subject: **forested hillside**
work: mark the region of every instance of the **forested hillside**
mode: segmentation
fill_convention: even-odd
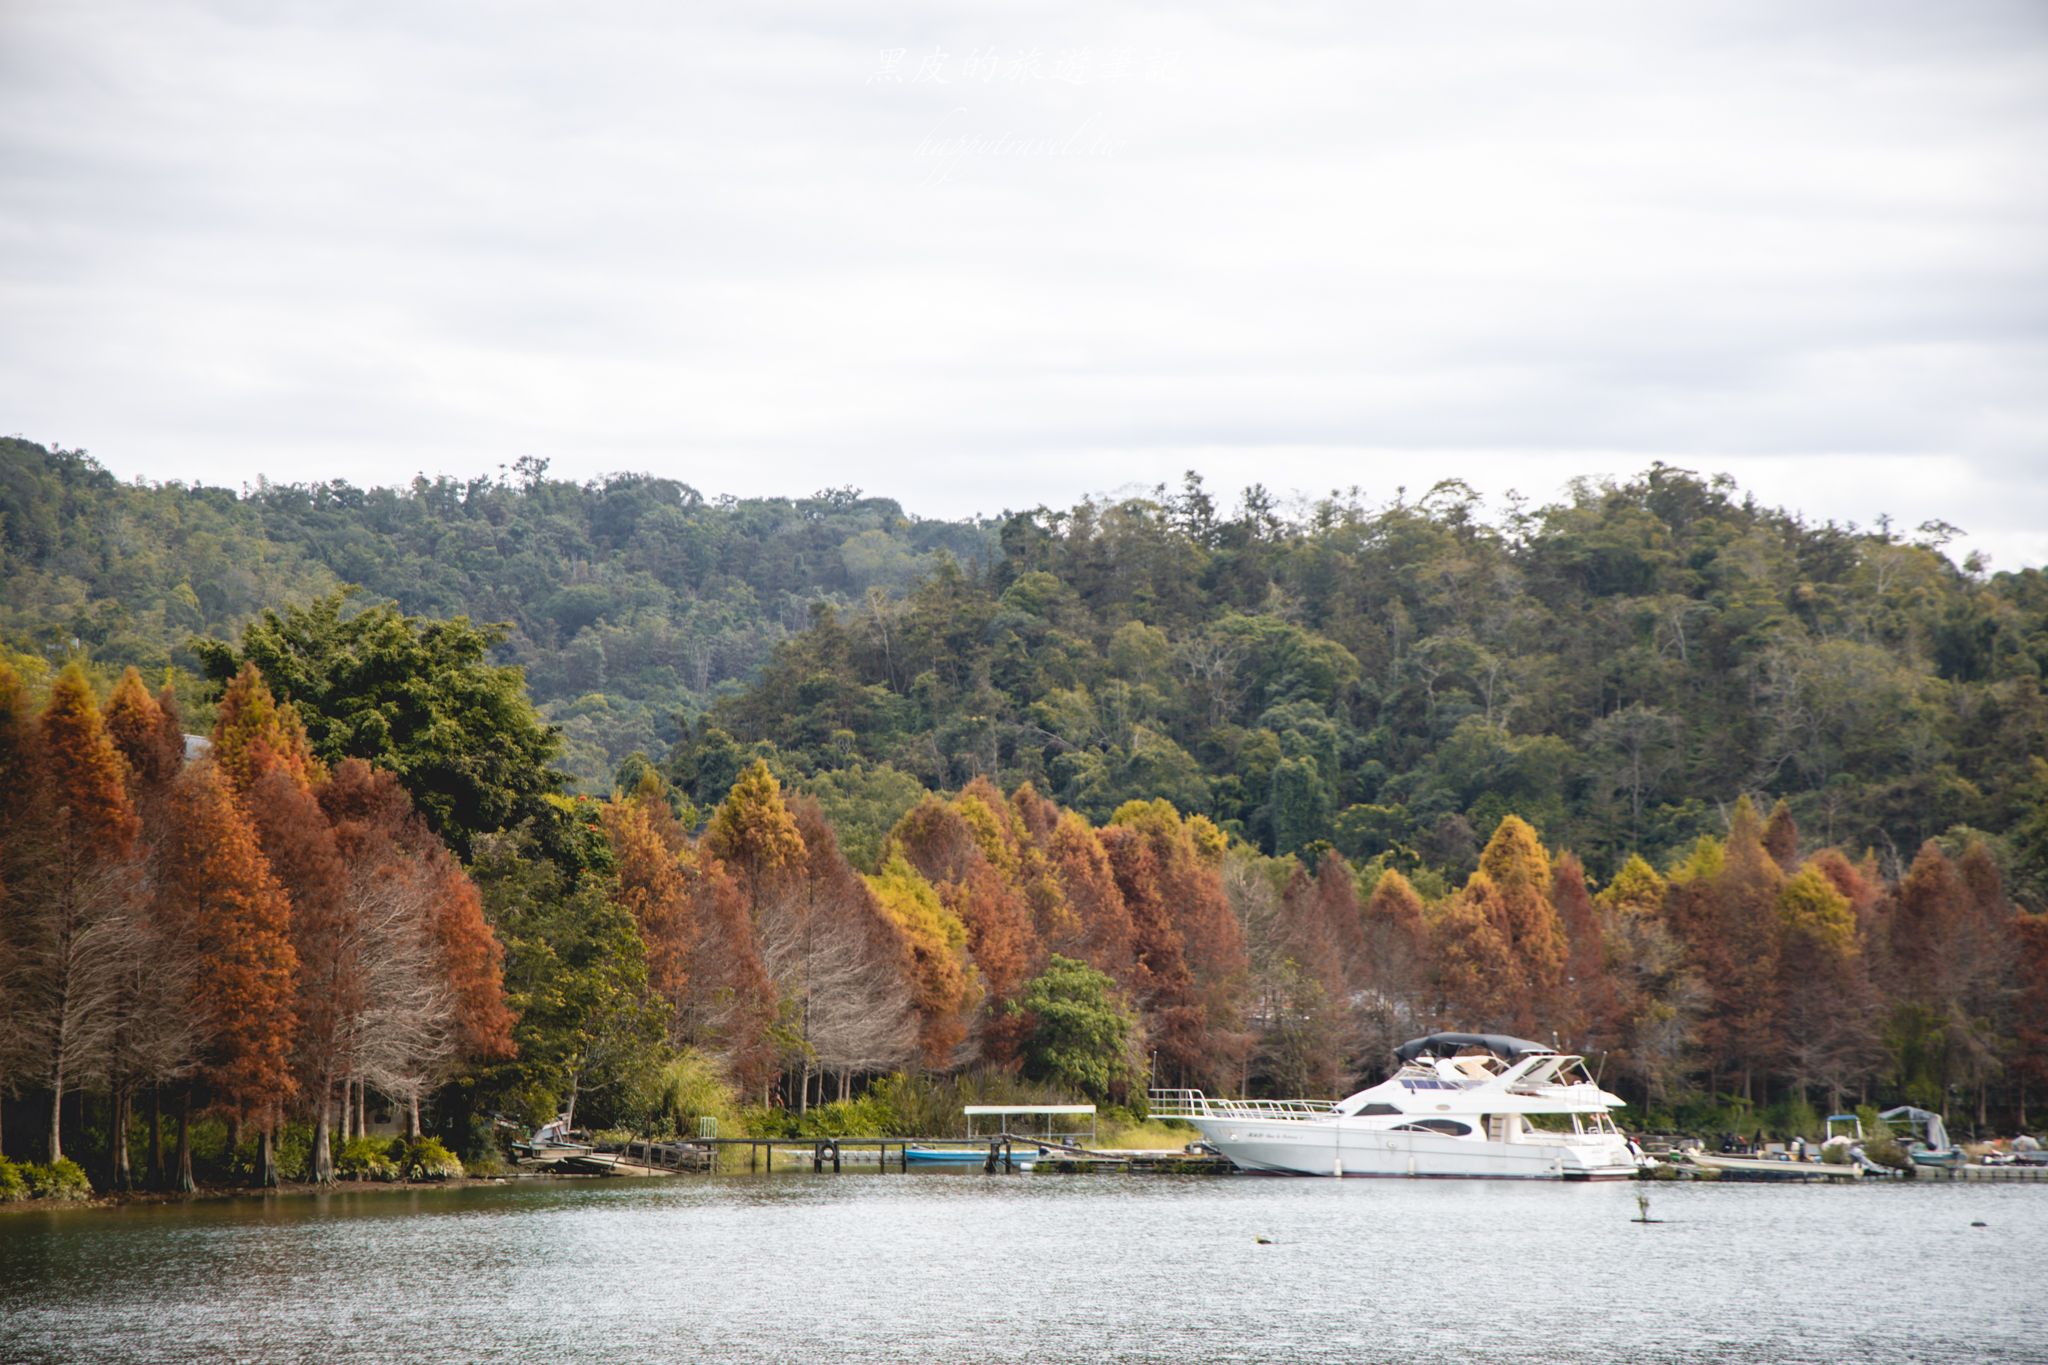
[[[229,639],[262,609],[303,602],[347,582],[414,614],[507,624],[500,658],[522,666],[539,709],[564,732],[563,766],[587,788],[607,791],[615,765],[632,751],[661,752],[676,736],[675,719],[752,677],[775,644],[808,622],[814,601],[857,602],[870,592],[899,593],[943,554],[972,565],[989,554],[993,536],[981,525],[910,519],[895,502],[840,489],[801,499],[711,500],[677,481],[626,474],[584,485],[546,478],[545,461],[522,460],[501,480],[416,479],[409,487],[358,489],[345,483],[263,484],[248,490],[120,483],[84,454],[0,439],[0,638],[58,657],[76,641],[96,659],[157,669],[173,662],[197,669],[186,642],[195,635]]]
[[[1728,804],[1738,792],[1788,798],[1801,825],[1824,843],[1873,848],[1895,876],[1924,839],[1964,826],[2006,834],[2044,791],[2029,758],[2048,751],[2048,585],[2037,570],[1989,575],[1938,552],[1949,528],[1851,530],[1756,505],[1728,483],[1660,465],[1625,483],[1580,484],[1565,501],[1488,524],[1470,490],[1455,482],[1381,505],[1335,496],[1284,519],[1255,489],[1234,514],[1224,515],[1192,477],[1180,494],[1019,514],[1005,521],[991,571],[944,564],[901,600],[820,613],[808,632],[781,647],[752,690],[720,701],[677,756],[673,774],[699,799],[716,799],[741,752],[766,754],[800,785],[896,792],[889,770],[944,789],[983,775],[1007,787],[1023,780],[1098,820],[1127,800],[1163,797],[1272,853],[1329,843],[1350,859],[1463,878],[1501,816],[1516,812],[1606,876],[1629,848],[1662,857],[1727,828]],[[2042,849],[2021,856],[2022,894],[2042,895]]]
[[[1459,880],[1501,815],[1514,810],[1605,875],[1628,848],[1663,857],[1724,829],[1734,793],[1787,797],[1802,826],[1824,842],[1874,850],[1896,876],[1923,840],[1962,827],[2007,837],[2042,788],[2029,761],[2048,751],[2048,586],[2038,570],[1989,574],[1939,552],[1950,527],[1844,529],[1755,504],[1727,482],[1663,466],[1492,521],[1458,482],[1376,504],[1352,493],[1284,511],[1257,488],[1226,510],[1191,476],[1178,492],[1015,514],[994,525],[913,520],[893,502],[842,490],[798,500],[707,500],[681,482],[625,474],[583,486],[547,478],[544,461],[521,460],[505,478],[361,490],[342,483],[262,485],[249,491],[120,484],[83,454],[0,441],[0,637],[53,659],[79,648],[104,665],[197,666],[193,637],[231,638],[263,609],[305,603],[346,582],[421,616],[506,624],[493,656],[522,667],[532,699],[564,736],[560,764],[583,789],[605,794],[629,755],[670,756],[664,770],[706,807],[756,755],[832,810],[859,861],[922,790],[1025,781],[1100,822],[1126,801],[1162,797],[1271,853],[1327,843],[1352,859]],[[2048,893],[2048,849],[2002,846],[2024,899]]]

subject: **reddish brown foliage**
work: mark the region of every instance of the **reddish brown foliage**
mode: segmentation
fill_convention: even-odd
[[[1596,906],[1587,888],[1583,866],[1575,855],[1565,851],[1554,862],[1552,897],[1569,946],[1555,1029],[1577,1049],[1605,1052],[1619,1047],[1625,1036],[1627,1019],[1608,964],[1607,916]]]
[[[1351,869],[1342,857],[1333,850],[1325,853],[1316,871],[1314,892],[1317,916],[1338,957],[1341,982],[1347,984],[1363,980],[1365,951],[1364,924]]]
[[[104,713],[108,733],[126,762],[137,794],[158,789],[174,775],[182,763],[183,747],[182,736],[166,725],[166,718],[158,701],[146,690],[136,669],[130,667],[123,674],[109,698]]]
[[[1895,995],[1945,1015],[1950,1003],[1958,999],[1963,989],[1957,947],[1968,931],[1973,909],[1970,893],[1951,859],[1930,839],[1922,847],[1891,898],[1888,928],[1891,982]]]
[[[1015,1060],[1019,1024],[1002,1012],[1002,1005],[1015,996],[1032,969],[1037,947],[1030,907],[1020,890],[987,855],[991,847],[1003,852],[999,819],[980,797],[963,796],[958,806],[929,796],[904,816],[890,837],[911,865],[935,887],[943,904],[967,927],[970,952],[988,990],[989,1026],[984,1035],[984,1058],[1004,1065]],[[978,834],[970,817],[986,822]]]
[[[2040,1086],[2048,1087],[2048,914],[2020,914],[2013,925],[2017,948],[2017,1065],[2023,1076]]]
[[[1428,937],[1423,902],[1411,884],[1399,871],[1390,869],[1380,875],[1362,913],[1364,943],[1365,983],[1392,1005],[1407,1006],[1411,1015],[1420,1016],[1428,978]]]
[[[673,1022],[680,1024],[686,1011],[691,960],[696,950],[698,931],[693,915],[695,904],[681,860],[682,836],[662,797],[654,794],[638,794],[605,804],[601,818],[613,849],[619,902],[632,916],[646,945],[650,986],[674,1006]]]
[[[1781,798],[1775,805],[1762,833],[1761,840],[1766,851],[1783,871],[1792,872],[1798,864],[1798,828],[1786,801]]]
[[[296,1071],[303,1091],[316,1097],[352,1070],[353,1025],[366,1008],[361,935],[352,932],[347,896],[347,873],[328,820],[314,794],[281,767],[272,766],[257,779],[247,798],[266,860],[291,899],[291,939],[299,962],[295,1011],[299,1023],[294,1050]]]
[[[433,936],[444,978],[455,999],[460,1055],[475,1060],[499,1060],[512,1057],[516,1051],[511,1032],[516,1019],[506,1000],[503,979],[503,947],[485,919],[479,891],[452,854],[436,842],[422,854],[423,870],[432,888]]]
[[[201,1078],[215,1108],[233,1117],[253,1117],[292,1093],[294,1084],[289,1065],[295,1021],[292,1006],[297,957],[290,940],[289,901],[261,854],[256,835],[213,764],[198,764],[182,772],[173,790],[160,858],[157,920],[196,957],[197,978],[192,1007],[204,1022]]]
[[[42,790],[50,814],[64,827],[60,837],[103,858],[127,855],[139,830],[139,818],[126,790],[126,762],[115,748],[82,670],[75,664],[66,668],[55,681],[41,717],[38,739],[43,779]]]
[[[1342,999],[1346,993],[1344,961],[1324,913],[1318,879],[1314,880],[1297,864],[1282,895],[1278,925],[1281,955],[1290,961],[1332,1001]]]
[[[1511,1027],[1526,999],[1517,962],[1499,925],[1507,918],[1500,893],[1485,872],[1476,872],[1459,893],[1449,899],[1432,928],[1432,954],[1447,1015],[1462,1029],[1476,1030]]]
[[[322,776],[320,765],[310,752],[305,731],[294,706],[277,703],[256,665],[246,662],[221,696],[213,735],[214,757],[237,792],[247,792],[263,769],[272,764],[284,766],[301,784],[310,786]]]
[[[763,966],[747,897],[738,881],[716,857],[699,847],[685,868],[687,915],[698,931],[698,947],[692,959],[684,1015],[696,1041],[725,1057],[730,1074],[742,1088],[750,1091],[773,1074],[774,1057],[765,1033],[775,1014],[775,994]]]
[[[1754,1098],[1754,1079],[1776,1061],[1783,1041],[1777,1028],[1780,948],[1778,894],[1785,876],[1761,843],[1761,822],[1746,797],[1737,802],[1720,870],[1671,886],[1665,909],[1708,995],[1708,1004],[1698,1027],[1698,1038],[1719,1074],[1740,1076],[1745,1093]]]
[[[1079,927],[1079,942],[1068,955],[1080,957],[1128,990],[1136,986],[1138,977],[1132,917],[1120,890],[1105,847],[1081,816],[1067,811],[1060,816],[1046,840],[1049,861],[1061,887],[1066,906]]]

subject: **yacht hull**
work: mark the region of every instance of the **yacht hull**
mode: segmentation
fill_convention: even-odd
[[[1283,1123],[1196,1119],[1206,1141],[1244,1170],[1314,1176],[1555,1180],[1633,1179],[1638,1164],[1625,1143],[1548,1143],[1540,1141],[1503,1142],[1355,1126],[1342,1120]]]

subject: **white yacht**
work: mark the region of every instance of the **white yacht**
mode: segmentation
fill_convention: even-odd
[[[1613,1179],[1633,1177],[1644,1162],[1639,1149],[1616,1127],[1610,1112],[1625,1102],[1595,1084],[1580,1058],[1534,1042],[1498,1035],[1437,1032],[1396,1048],[1400,1066],[1390,1079],[1338,1102],[1217,1099],[1193,1090],[1153,1090],[1152,1114],[1194,1123],[1208,1143],[1245,1170],[1328,1176],[1456,1177],[1543,1179]]]

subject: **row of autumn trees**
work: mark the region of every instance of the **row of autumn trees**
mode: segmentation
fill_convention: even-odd
[[[1428,905],[1398,871],[1383,872],[1360,901],[1356,878],[1335,853],[1325,853],[1315,875],[1284,859],[1276,876],[1241,875],[1237,901],[1249,928],[1270,916],[1271,930],[1254,932],[1253,980],[1265,983],[1254,1010],[1269,1087],[1320,1094],[1346,1086],[1345,1060],[1365,1070],[1394,1043],[1430,1025],[1504,1030],[1584,1053],[1608,1086],[1664,1115],[1697,1096],[1728,1095],[1749,1104],[1783,1103],[1795,1115],[1813,1104],[1884,1098],[1966,1110],[1975,1124],[2028,1121],[2028,1089],[2048,1083],[2048,915],[2023,913],[2008,899],[1991,849],[1974,839],[1955,851],[1929,840],[1896,883],[1881,879],[1874,856],[1806,848],[1784,802],[1765,820],[1746,797],[1735,802],[1724,837],[1706,836],[1663,874],[1636,855],[1597,893],[1571,852],[1551,856],[1528,823],[1510,815],[1498,825],[1464,886]]]
[[[1585,1052],[1610,1086],[1659,1111],[1714,1092],[1793,1106],[1893,1097],[2026,1123],[2028,1087],[2048,1080],[2048,918],[2015,909],[1988,846],[1926,844],[1896,884],[1881,879],[1874,857],[1806,847],[1782,802],[1765,821],[1745,797],[1734,805],[1723,836],[1704,838],[1664,873],[1635,856],[1597,893],[1572,853],[1551,854],[1524,820],[1503,819],[1464,884],[1430,900],[1396,869],[1354,868],[1333,851],[1271,859],[1162,801],[1128,803],[1100,828],[1023,785],[1008,795],[980,778],[952,796],[927,795],[895,824],[865,874],[851,865],[816,803],[781,791],[766,765],[755,763],[691,839],[673,796],[649,770],[601,815],[616,856],[617,889],[645,943],[651,986],[670,1004],[671,1043],[707,1051],[759,1098],[800,1108],[891,1069],[977,1067],[1042,1074],[1032,987],[1083,963],[1136,1023],[1123,1054],[1100,1059],[1098,1095],[1121,1099],[1139,1080],[1289,1095],[1340,1093],[1381,1072],[1391,1045],[1435,1027],[1507,1030]]]
[[[63,670],[38,708],[13,669],[0,663],[0,1090],[39,1094],[46,1103],[48,1160],[65,1158],[67,1098],[91,1090],[109,1098],[109,1174],[118,1187],[134,1183],[128,1138],[137,1097],[149,1098],[152,1176],[191,1188],[190,1118],[200,1109],[259,1135],[259,1178],[274,1181],[272,1138],[289,1114],[314,1120],[313,1173],[330,1179],[337,1105],[344,1135],[359,1123],[368,1091],[407,1104],[417,1133],[420,1101],[465,1065],[510,1052],[512,1020],[500,980],[500,951],[472,883],[390,774],[353,759],[329,769],[312,756],[296,712],[275,702],[257,671],[245,668],[222,695],[209,752],[189,761],[177,703],[169,689],[153,697],[130,668],[101,706],[78,665]],[[177,1114],[178,1148],[166,1172],[160,1110],[168,1099]]]
[[[1633,856],[1603,888],[1516,816],[1500,821],[1464,883],[1447,889],[1323,849],[1273,858],[1161,800],[1127,802],[1099,827],[1023,784],[1007,794],[985,779],[914,802],[869,855],[850,857],[820,805],[754,762],[705,815],[643,765],[611,800],[551,797],[515,825],[475,835],[466,866],[420,816],[400,777],[355,757],[320,761],[300,715],[245,664],[224,687],[209,751],[188,761],[176,703],[126,673],[102,703],[75,666],[37,698],[9,671],[0,680],[0,1090],[42,1105],[51,1160],[64,1154],[68,1097],[89,1091],[125,1136],[139,1099],[188,1120],[206,1110],[258,1135],[261,1168],[282,1123],[311,1123],[316,1178],[374,1095],[409,1113],[556,1112],[603,1124],[647,1118],[667,1069],[696,1056],[750,1099],[802,1110],[895,1071],[976,1069],[1049,1079],[1116,1101],[1152,1083],[1289,1095],[1340,1093],[1381,1072],[1391,1044],[1436,1027],[1507,1030],[1585,1052],[1613,1088],[1660,1109],[1714,1091],[1762,1102],[1903,1098],[2025,1124],[2029,1089],[2048,1078],[2048,918],[2014,909],[1989,846],[1928,843],[1894,883],[1868,857],[1805,847],[1789,813],[1736,802],[1725,828],[1662,871]],[[1049,1061],[1047,1014],[1054,1009],[1103,1026]],[[129,1141],[113,1141],[106,1168],[128,1184]],[[172,1179],[190,1182],[190,1143],[181,1141]]]
[[[1099,982],[1111,1005],[1141,1022],[1122,1055],[1098,1059],[1118,1098],[1144,1076],[1141,1037],[1159,1077],[1209,1084],[1235,1078],[1248,1041],[1242,1031],[1249,956],[1221,877],[1225,838],[1203,817],[1184,818],[1165,802],[1129,804],[1101,829],[1024,787],[1008,797],[983,780],[950,797],[926,796],[890,832],[871,875],[854,868],[815,801],[783,793],[765,763],[745,769],[694,841],[685,831],[660,780],[648,769],[635,790],[606,805],[602,819],[615,851],[618,889],[645,941],[650,984],[671,1008],[672,1042],[715,1055],[742,1090],[801,1109],[826,1097],[828,1081],[844,1099],[856,1078],[905,1069],[983,1066],[1010,1072],[1026,1066],[1038,1020],[1021,1005],[1031,985],[1063,958],[1096,972],[1061,979]]]
[[[1028,1066],[1029,1013],[1014,1007],[1025,985],[1059,956],[1086,962],[1135,1009],[1154,1081],[1294,1094],[1338,1093],[1381,1067],[1392,1044],[1433,1027],[1504,1029],[1586,1052],[1607,1080],[1635,1100],[1664,1108],[1700,1092],[1829,1105],[1882,1096],[2026,1121],[2028,1086],[2048,1081],[2048,918],[2015,909],[1988,846],[1926,844],[1897,883],[1883,882],[1873,857],[1807,849],[1782,802],[1766,822],[1746,798],[1735,803],[1724,837],[1705,837],[1663,874],[1636,856],[1597,895],[1573,854],[1550,855],[1526,821],[1504,818],[1463,886],[1429,903],[1398,870],[1354,869],[1330,850],[1315,859],[1267,858],[1161,801],[1127,804],[1101,829],[1023,786],[1006,798],[986,780],[918,803],[887,838],[876,875],[855,874],[813,803],[783,798],[762,764],[737,782],[693,849],[651,777],[606,816],[612,827],[667,831],[621,844],[649,855],[621,869],[637,905],[674,908],[639,918],[673,982],[693,976],[691,943],[703,943],[706,975],[678,997],[688,1040],[726,1056],[743,1084],[788,1079],[791,1103],[809,1103],[812,1075],[854,1076],[908,1064]],[[677,890],[655,895],[656,873]]]

